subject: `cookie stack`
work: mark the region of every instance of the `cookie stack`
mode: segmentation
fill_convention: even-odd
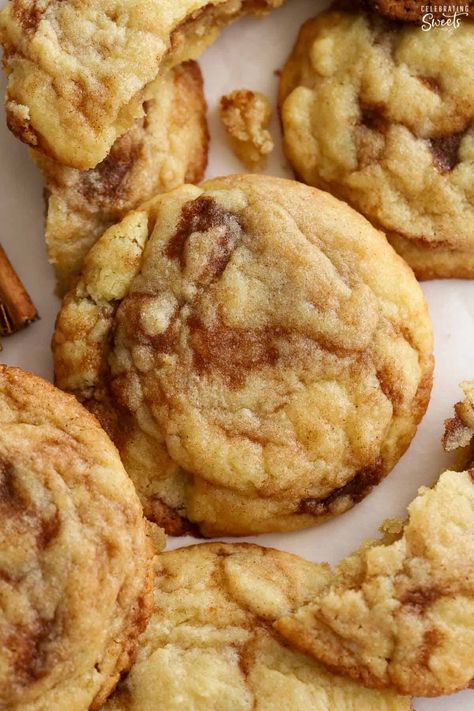
[[[412,696],[438,696],[469,688],[474,678],[474,477],[472,468],[474,385],[464,384],[466,399],[446,425],[444,448],[459,451],[456,470],[444,472],[432,489],[422,489],[409,508],[407,522],[386,521],[379,541],[369,541],[335,568],[248,543],[206,543],[163,553],[166,536],[243,536],[308,528],[349,510],[389,474],[411,442],[428,405],[433,378],[432,327],[418,278],[474,276],[473,194],[474,30],[468,18],[454,33],[423,33],[416,10],[337,5],[305,24],[282,74],[279,100],[286,153],[300,182],[249,173],[204,181],[209,137],[202,77],[195,59],[222,27],[245,13],[265,14],[284,0],[130,0],[120,2],[12,0],[0,14],[0,34],[8,80],[6,111],[9,128],[28,145],[45,178],[47,198],[46,241],[63,300],[52,341],[56,387],[19,369],[0,366],[0,709],[11,711],[192,711],[410,711]],[[233,147],[256,169],[274,145],[267,128],[271,108],[264,96],[237,90],[221,106]]]

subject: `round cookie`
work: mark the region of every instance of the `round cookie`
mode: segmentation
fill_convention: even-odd
[[[474,470],[462,472],[444,472],[433,489],[422,488],[409,508],[409,519],[404,527],[389,523],[392,534],[388,533],[384,541],[365,546],[338,566],[329,585],[292,616],[285,617],[276,623],[277,629],[296,647],[308,653],[337,672],[357,680],[369,687],[396,689],[401,695],[436,696],[451,694],[471,686],[474,676]]]
[[[156,563],[155,606],[149,625],[141,637],[137,659],[131,671],[105,706],[103,711],[151,711],[155,709],[206,711],[272,711],[317,709],[321,711],[410,711],[410,701],[391,691],[375,691],[333,674],[309,658],[289,648],[270,625],[276,617],[302,604],[325,583],[327,569],[286,553],[251,545],[233,545],[217,543],[190,547],[159,555]]]
[[[331,10],[304,24],[281,78],[280,101],[286,154],[299,177],[307,183],[327,190],[348,202],[384,231],[395,248],[410,264],[419,278],[452,277],[474,277],[474,238],[472,227],[474,216],[474,64],[465,58],[474,56],[474,24],[466,17],[457,29],[425,32],[418,27],[389,21],[370,13]]]
[[[139,635],[143,630],[151,611],[152,555],[140,504],[115,448],[97,422],[75,399],[37,377],[18,369],[0,367],[0,707],[12,711],[40,711],[53,708],[59,711],[80,711],[99,708],[133,660]]]
[[[293,529],[311,525],[350,508],[390,471],[410,442],[428,403],[433,368],[431,327],[423,295],[410,269],[366,220],[332,196],[292,181],[260,176],[234,176],[209,181],[201,187],[185,186],[153,200],[144,210],[133,213],[107,232],[87,256],[81,280],[64,300],[53,343],[57,383],[86,403],[109,430],[143,501],[146,514],[174,532],[189,518],[205,535],[234,534]]]
[[[66,167],[36,151],[32,151],[32,156],[39,166],[45,179],[47,197],[46,238],[49,258],[55,269],[60,293],[65,293],[79,273],[84,256],[105,230],[146,199],[187,182],[201,182],[207,165],[208,133],[202,75],[198,64],[190,61],[177,66],[155,81],[149,92],[149,97],[144,106],[144,116],[136,121],[128,132],[116,140],[106,159],[93,169],[82,171]]]
[[[4,67],[7,74],[6,111],[8,127],[19,139],[62,164],[82,170],[93,168],[107,157],[114,142],[132,127],[135,120],[144,115],[144,104],[153,92],[153,81],[170,67],[198,56],[216,37],[220,29],[245,14],[260,16],[283,4],[284,0],[110,0],[105,4],[100,0],[49,0],[39,3],[28,0],[16,0],[7,4],[0,13],[0,40],[4,50]]]

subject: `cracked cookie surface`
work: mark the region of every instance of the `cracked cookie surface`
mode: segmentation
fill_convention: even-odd
[[[55,371],[59,386],[76,394],[106,425],[142,498],[147,515],[171,529],[171,515],[177,526],[188,518],[206,535],[286,530],[311,525],[350,508],[390,471],[410,442],[427,405],[432,378],[431,327],[422,293],[410,269],[366,220],[332,196],[291,181],[259,176],[234,176],[209,181],[201,187],[186,186],[151,201],[146,210],[134,212],[106,233],[87,256],[81,280],[65,299],[54,337]]]
[[[158,79],[150,89],[149,98],[145,103],[143,117],[136,120],[132,128],[115,142],[107,158],[94,169],[83,171],[65,167],[36,151],[31,152],[42,172],[46,183],[47,201],[46,236],[49,258],[56,271],[59,291],[64,293],[78,274],[84,257],[95,242],[105,230],[142,202],[158,193],[167,191],[187,182],[195,183],[202,181],[207,163],[208,135],[202,76],[198,64],[190,61],[177,66]]]
[[[394,23],[365,12],[328,11],[305,24],[282,74],[280,90],[280,101],[286,153],[299,177],[309,184],[328,190],[351,204],[386,233],[393,245],[412,267],[419,278],[452,277],[474,277],[474,238],[472,227],[474,216],[474,63],[465,59],[474,57],[474,23],[466,17],[458,29],[448,32],[441,30],[426,32],[415,26]]]
[[[137,118],[143,116],[143,102],[147,100],[151,84],[161,72],[178,63],[194,58],[215,39],[219,29],[244,14],[261,15],[281,5],[284,0],[112,0],[106,3],[98,0],[11,0],[0,14],[0,40],[4,48],[4,65],[8,78],[6,101],[7,122],[10,129],[21,140],[62,164],[83,170],[92,168],[105,159],[117,138],[126,132]]]
[[[294,615],[278,621],[275,627],[293,644],[336,671],[358,680],[366,686],[395,688],[402,694],[421,696],[439,696],[467,688],[474,677],[474,470],[463,472],[444,472],[433,489],[422,488],[409,508],[409,520],[393,541],[366,546],[336,567],[331,584]]]
[[[151,612],[152,553],[139,500],[118,456],[118,452],[97,422],[76,400],[37,377],[15,368],[0,367],[0,708],[10,711],[80,711],[99,708],[133,660],[138,638]]]
[[[410,711],[410,701],[393,692],[369,690],[354,682],[334,675],[309,658],[289,648],[271,626],[275,618],[301,604],[325,584],[327,570],[325,566],[309,563],[293,555],[256,546],[214,543],[185,548],[157,556],[154,611],[147,629],[141,637],[137,659],[129,674],[105,706],[103,711],[149,711],[153,709],[207,711],[302,711],[313,709],[320,711]]]

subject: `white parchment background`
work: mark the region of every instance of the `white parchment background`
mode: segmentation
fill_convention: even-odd
[[[387,517],[404,516],[407,504],[413,499],[420,485],[432,484],[449,459],[441,452],[440,441],[443,420],[451,414],[452,405],[461,395],[457,385],[462,379],[474,378],[474,283],[453,280],[423,283],[434,326],[436,365],[434,387],[428,412],[409,450],[389,477],[363,502],[350,512],[318,528],[291,534],[266,535],[251,540],[300,554],[310,560],[336,562],[366,538],[376,536],[379,524]],[[53,275],[47,262],[43,238],[43,214],[42,183],[23,146],[11,136],[0,119],[0,240],[28,288],[41,314],[41,320],[22,333],[4,341],[4,350],[0,357],[3,362],[23,367],[46,377],[51,378],[50,341],[58,305],[53,293]],[[227,29],[200,60],[205,78],[211,136],[209,177],[243,171],[242,167],[228,147],[217,116],[217,104],[220,96],[236,88],[256,89],[265,92],[275,103],[278,79],[274,72],[283,65],[302,22],[324,8],[326,3],[320,0],[289,0],[288,4],[263,21],[246,19]],[[448,698],[415,700],[415,711],[474,711],[474,692],[467,691]],[[277,146],[266,171],[270,174],[293,177],[281,151],[279,125],[276,116],[273,121],[273,132]],[[170,548],[192,542],[191,538],[170,541]],[[5,83],[2,77],[0,87],[2,93]]]

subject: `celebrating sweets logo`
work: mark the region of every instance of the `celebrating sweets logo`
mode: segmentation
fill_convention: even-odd
[[[434,28],[451,28],[455,29],[459,27],[463,16],[469,16],[469,4],[463,4],[459,5],[455,4],[453,5],[422,5],[421,10],[422,20],[421,29],[426,32]]]

